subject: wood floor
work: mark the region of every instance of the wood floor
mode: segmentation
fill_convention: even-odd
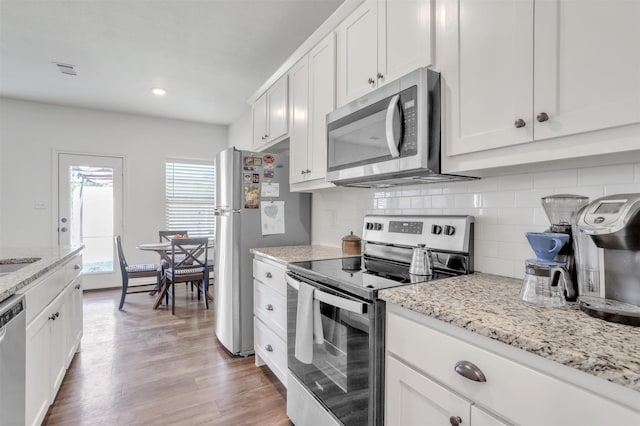
[[[123,311],[118,311],[119,290],[84,292],[84,333],[81,352],[75,356],[56,399],[43,422],[47,425],[291,425],[286,415],[285,389],[267,367],[255,367],[253,356],[245,358],[231,356],[221,346],[215,337],[213,303],[208,311],[181,286],[176,291],[176,316],[164,308],[155,311],[151,309],[154,298],[146,293],[128,295]]]

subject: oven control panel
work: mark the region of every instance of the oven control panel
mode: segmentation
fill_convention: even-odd
[[[469,252],[470,242],[474,220],[473,216],[445,215],[404,216],[394,215],[366,215],[364,222],[362,240],[387,245],[393,245],[413,247],[423,244],[430,249],[457,252]]]

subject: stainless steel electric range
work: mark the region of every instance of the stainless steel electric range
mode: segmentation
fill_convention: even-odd
[[[288,357],[287,414],[296,425],[382,425],[384,421],[384,377],[385,303],[377,298],[379,290],[421,282],[426,282],[473,272],[473,246],[474,218],[470,216],[399,216],[367,215],[363,221],[363,256],[290,263],[287,275],[287,321]],[[408,274],[413,249],[424,243],[431,252],[433,263],[433,275],[419,276]]]

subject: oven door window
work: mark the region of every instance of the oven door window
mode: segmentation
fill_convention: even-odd
[[[287,324],[288,336],[288,368],[333,414],[345,424],[367,424],[369,415],[370,333],[370,322],[367,314],[358,314],[320,302],[320,308],[324,338],[323,344],[313,344],[313,358],[310,364],[301,363],[295,356],[296,321],[297,311],[297,291],[288,286],[288,298]]]
[[[391,160],[393,158],[386,137],[386,122],[387,110],[393,97],[389,97],[340,119],[328,125],[328,171]],[[394,117],[394,134],[395,144],[398,149],[401,140],[402,124],[401,112],[399,108]]]

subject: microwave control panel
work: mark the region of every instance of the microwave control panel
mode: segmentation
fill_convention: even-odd
[[[399,102],[402,112],[403,128],[401,150],[401,157],[406,157],[418,154],[417,153],[417,116],[418,112],[417,97],[417,86],[413,86],[401,92]]]

